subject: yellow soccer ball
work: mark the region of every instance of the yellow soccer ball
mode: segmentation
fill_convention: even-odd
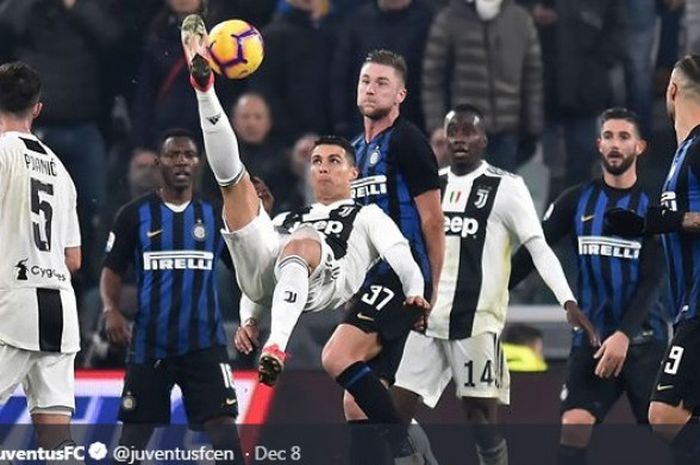
[[[264,45],[261,33],[256,28],[245,21],[237,19],[231,19],[218,24],[209,32],[209,61],[212,68],[216,73],[231,79],[241,79],[247,77],[257,70],[263,60],[264,54]]]

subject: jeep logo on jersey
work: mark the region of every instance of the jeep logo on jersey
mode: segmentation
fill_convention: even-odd
[[[479,228],[479,224],[477,220],[469,217],[453,216],[444,216],[444,230],[446,235],[457,235],[465,238],[468,236],[475,236],[478,232]]]
[[[363,178],[352,182],[351,187],[352,198],[356,199],[380,195],[387,194],[387,177],[384,175],[377,175]]]
[[[621,239],[612,237],[598,236],[580,236],[578,239],[578,251],[579,255],[595,255],[618,258],[638,260],[642,244],[638,241]]]
[[[289,229],[290,234],[295,231],[300,227],[304,225],[308,225],[311,226],[318,231],[326,235],[336,235],[342,233],[344,226],[342,222],[335,220],[317,220],[319,221],[298,222],[294,223]]]
[[[196,270],[212,270],[214,255],[211,251],[181,250],[179,251],[170,251],[148,252],[143,253],[144,270],[148,271],[163,270],[183,270],[187,269]]]

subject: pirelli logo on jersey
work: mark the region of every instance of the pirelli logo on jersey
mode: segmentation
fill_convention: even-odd
[[[455,214],[445,214],[444,219],[444,230],[446,235],[452,235],[461,236],[462,238],[471,237],[476,237],[479,230],[479,221],[476,219]]]
[[[208,251],[184,250],[180,251],[169,251],[147,252],[143,253],[144,270],[148,271],[163,270],[183,270],[187,269],[196,270],[212,270],[213,266],[214,254]]]
[[[639,241],[629,240],[604,236],[580,236],[578,239],[578,251],[579,255],[594,255],[617,258],[632,259],[638,259],[642,245]]]
[[[354,181],[351,186],[352,199],[357,199],[386,194],[387,192],[387,177],[384,175],[376,175],[367,177]]]

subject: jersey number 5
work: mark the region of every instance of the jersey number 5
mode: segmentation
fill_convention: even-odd
[[[32,221],[34,242],[37,248],[41,251],[51,251],[52,222],[53,211],[51,205],[46,197],[53,196],[54,189],[52,184],[44,183],[34,178],[31,178],[31,212],[41,217],[43,212],[43,221]]]

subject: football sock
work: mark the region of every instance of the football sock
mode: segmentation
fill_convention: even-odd
[[[407,455],[413,452],[408,440],[406,428],[401,422],[388,391],[379,378],[365,362],[358,361],[346,368],[335,380],[354,397],[355,401],[372,423],[383,425],[383,433],[388,441],[394,456],[400,456]]]
[[[350,465],[365,465],[369,464],[388,465],[394,461],[390,459],[386,443],[379,433],[375,425],[370,422],[370,420],[352,420],[348,421],[350,429]]]
[[[242,179],[245,169],[240,157],[237,140],[233,130],[212,86],[207,92],[196,90],[200,119],[200,124],[203,132],[205,148],[207,159],[218,183],[223,186],[234,184]]]
[[[275,268],[275,275],[277,280],[272,299],[270,336],[265,346],[277,344],[280,350],[284,351],[289,341],[292,332],[307,302],[309,283],[309,270],[306,261],[294,254],[281,259]]]
[[[508,453],[507,444],[504,438],[501,437],[499,441],[494,446],[486,448],[477,443],[476,446],[477,456],[479,460],[479,465],[508,465]]]
[[[430,442],[427,435],[421,425],[414,420],[408,427],[408,434],[410,441],[416,452],[424,457],[426,465],[438,465],[437,460],[431,448]]]
[[[562,444],[560,444],[558,449],[557,460],[557,465],[586,465],[586,449]]]

